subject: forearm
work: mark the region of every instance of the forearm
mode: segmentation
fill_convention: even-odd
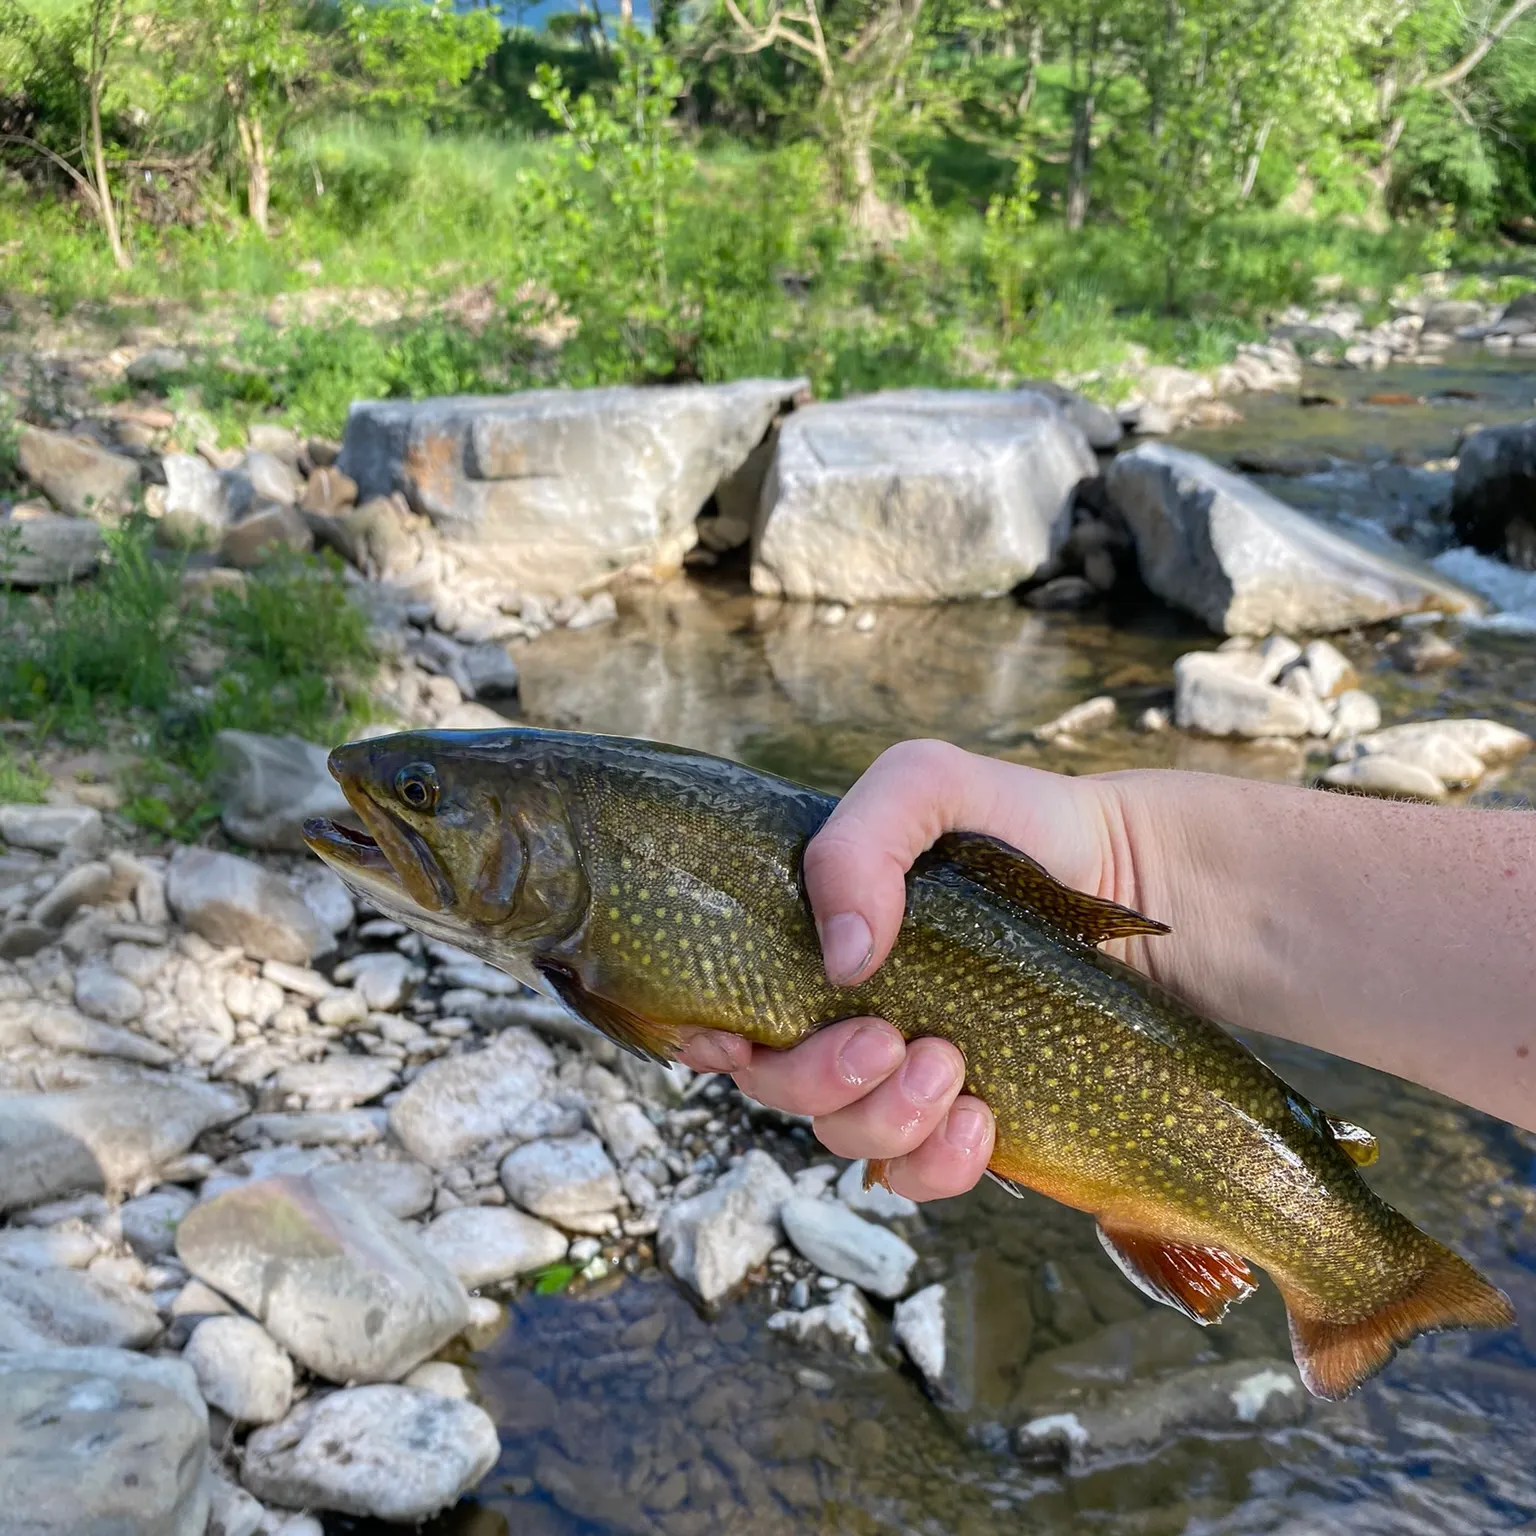
[[[1421,1083],[1536,1131],[1536,814],[1412,806],[1235,779],[1177,773],[1127,773],[1101,779],[1123,811],[1115,854],[1114,895],[1174,927],[1170,937],[1138,940],[1130,959],[1217,1019],[1320,1047]]]

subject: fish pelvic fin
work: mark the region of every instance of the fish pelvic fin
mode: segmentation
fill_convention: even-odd
[[[1203,1327],[1221,1323],[1231,1306],[1241,1303],[1257,1289],[1250,1270],[1244,1259],[1223,1249],[1180,1244],[1148,1234],[1106,1227],[1102,1220],[1096,1229],[1102,1246],[1127,1278],[1146,1295],[1178,1311]]]
[[[1281,1286],[1288,1308],[1293,1354],[1304,1384],[1313,1395],[1330,1401],[1345,1398],[1387,1365],[1401,1347],[1421,1335],[1450,1330],[1506,1327],[1516,1322],[1514,1310],[1507,1296],[1451,1250],[1434,1243],[1430,1260],[1401,1295],[1365,1317],[1343,1324],[1308,1314],[1304,1300],[1291,1295]]]
[[[611,999],[588,989],[579,976],[565,967],[545,963],[538,968],[565,1005],[574,1013],[607,1036],[623,1049],[641,1059],[668,1067],[676,1058],[683,1044],[676,1026],[642,1017]]]
[[[1370,1166],[1378,1160],[1379,1148],[1376,1138],[1368,1131],[1352,1122],[1333,1116],[1324,1116],[1327,1130],[1334,1141],[1349,1159],[1358,1166]]]
[[[1001,840],[975,833],[948,833],[938,839],[919,863],[919,869],[948,865],[985,890],[1029,911],[1078,941],[1093,945],[1112,939],[1169,933],[1168,926],[1123,906],[1074,889],[1057,880],[1038,862]]]

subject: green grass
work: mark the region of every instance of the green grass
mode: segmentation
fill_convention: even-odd
[[[142,757],[127,787],[129,816],[166,833],[194,835],[214,813],[206,790],[214,769],[213,736],[224,728],[295,734],[323,743],[345,734],[368,716],[366,685],[375,661],[364,614],[349,601],[335,558],[287,557],[250,573],[240,590],[216,590],[207,605],[184,598],[182,565],[154,550],[148,520],[132,519],[108,535],[109,557],[98,578],[52,596],[24,596],[0,587],[0,716],[33,722],[39,732],[72,744],[127,738]]]
[[[50,781],[46,773],[42,772],[33,760],[20,758],[6,743],[0,740],[0,804],[21,803],[40,804],[44,802]]]

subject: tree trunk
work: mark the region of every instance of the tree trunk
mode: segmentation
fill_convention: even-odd
[[[269,205],[270,191],[270,169],[261,121],[254,114],[241,113],[235,118],[247,175],[248,216],[264,238],[270,235]]]
[[[1092,164],[1092,135],[1096,106],[1095,88],[1091,83],[1080,96],[1074,112],[1073,132],[1069,158],[1065,224],[1069,231],[1080,231],[1085,224],[1090,198],[1090,180]]]
[[[89,100],[89,128],[91,140],[92,176],[100,219],[107,237],[114,263],[121,270],[129,269],[132,263],[123,243],[106,167],[100,108],[102,81],[98,72],[90,81]]]
[[[1274,118],[1268,118],[1262,124],[1248,159],[1240,189],[1239,201],[1245,203],[1250,199],[1255,187],[1263,154],[1275,124]]]
[[[1043,59],[1044,27],[1037,21],[1030,28],[1027,56],[1028,63],[1025,81],[1015,107],[1015,117],[1022,122],[1029,114],[1038,85],[1039,73]]]

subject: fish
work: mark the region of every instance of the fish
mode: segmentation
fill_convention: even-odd
[[[1369,1133],[1314,1106],[1218,1024],[1098,947],[1110,939],[1167,933],[1165,924],[1062,883],[1024,852],[980,833],[949,832],[916,861],[907,878],[905,917],[890,956],[869,979],[847,989],[828,982],[801,872],[803,850],[834,808],[835,797],[719,757],[648,741],[510,726],[496,731],[408,731],[340,746],[328,761],[362,830],[321,818],[305,822],[305,842],[367,903],[428,935],[448,941],[546,993],[636,1056],[667,1063],[696,1030],[726,1030],[767,1048],[788,1048],[837,1019],[877,1014],[906,1036],[950,1039],[965,1057],[966,1089],[989,1105],[998,1125],[989,1173],[1014,1190],[1031,1189],[1091,1215],[1106,1253],[1137,1288],[1201,1325],[1215,1324],[1256,1289],[1253,1267],[1266,1271],[1284,1297],[1298,1372],[1314,1396],[1344,1398],[1421,1333],[1513,1324],[1510,1300],[1466,1262],[1376,1195],[1359,1173],[1377,1154]]]

